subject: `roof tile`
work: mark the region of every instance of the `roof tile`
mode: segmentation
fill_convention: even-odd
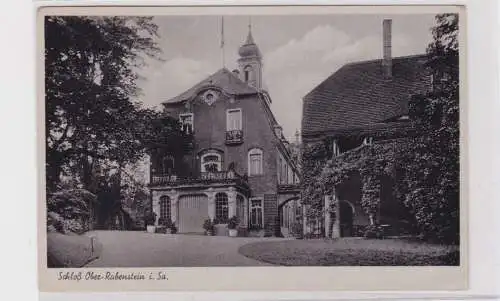
[[[408,101],[411,95],[423,93],[430,89],[430,78],[425,66],[426,55],[414,55],[416,56],[399,57],[393,58],[393,75],[391,79],[384,79],[381,59],[352,63],[345,65],[320,84],[304,97],[302,124],[302,132],[305,136],[321,132],[341,130],[361,127],[371,123],[383,122],[394,117],[407,114],[408,108]]]

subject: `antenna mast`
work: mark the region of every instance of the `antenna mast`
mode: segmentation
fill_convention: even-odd
[[[224,18],[222,15],[221,20],[221,41],[220,46],[222,50],[222,67],[225,67],[225,50],[224,43],[225,45],[224,34]]]

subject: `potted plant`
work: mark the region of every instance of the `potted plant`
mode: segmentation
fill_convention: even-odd
[[[155,224],[156,218],[156,214],[153,212],[151,212],[147,214],[145,220],[147,231],[149,233],[155,233],[156,228]]]
[[[175,223],[172,222],[170,228],[170,233],[172,234],[176,234],[178,230],[175,224]]]
[[[205,235],[209,236],[213,236],[214,232],[214,225],[211,220],[212,219],[206,219],[203,224],[203,228],[205,231]]]
[[[164,219],[162,225],[165,228],[165,232],[166,234],[170,234],[171,233],[172,221],[169,219]]]
[[[238,218],[235,215],[228,220],[229,237],[236,237],[238,233],[237,229],[239,222]]]
[[[158,220],[158,226],[156,226],[155,233],[164,233],[166,232],[165,223],[165,219],[161,217]]]

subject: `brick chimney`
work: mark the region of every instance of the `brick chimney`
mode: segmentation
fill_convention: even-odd
[[[391,34],[392,28],[392,19],[383,19],[383,56],[382,65],[384,77],[389,80],[392,76],[392,32]]]

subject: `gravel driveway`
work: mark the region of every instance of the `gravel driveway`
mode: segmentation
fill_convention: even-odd
[[[211,237],[198,235],[187,235],[177,234],[173,235],[126,231],[96,231],[92,233],[96,235],[103,248],[100,257],[85,266],[90,267],[194,267],[217,266],[258,266],[270,264],[248,258],[238,253],[239,247],[247,243],[263,241],[283,240],[282,238],[224,237],[215,236]]]

